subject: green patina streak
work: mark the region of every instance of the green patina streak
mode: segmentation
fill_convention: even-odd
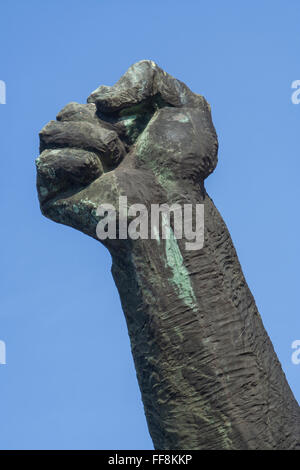
[[[171,190],[175,188],[176,187],[176,183],[173,179],[172,176],[172,172],[170,169],[166,168],[164,168],[163,171],[162,170],[159,174],[156,170],[155,173],[160,185],[166,190]]]
[[[155,148],[155,143],[152,139],[149,132],[147,127],[139,137],[137,141],[137,152],[139,160],[144,163],[152,170],[156,177],[160,185],[167,190],[173,191],[176,187],[176,183],[172,170],[168,167],[163,165],[163,161],[156,161],[156,159],[153,159],[153,148]],[[158,114],[153,114],[151,121],[152,124],[158,116]],[[164,153],[168,153],[166,149]],[[167,161],[167,157],[165,160]]]
[[[121,120],[125,126],[126,128],[126,133],[127,137],[132,144],[136,139],[141,131],[140,126],[136,125],[138,124],[138,117],[136,114],[132,114],[134,115],[123,117]],[[142,128],[143,124],[141,124]]]
[[[179,294],[179,298],[183,300],[185,304],[194,310],[196,307],[196,299],[191,283],[189,274],[186,268],[183,263],[183,258],[178,245],[177,241],[171,228],[168,228],[169,233],[165,240],[166,260],[166,264],[171,270],[173,274],[171,281],[176,287]],[[163,217],[163,224],[167,223],[165,217]]]

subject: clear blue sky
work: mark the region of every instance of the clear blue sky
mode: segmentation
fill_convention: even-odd
[[[40,215],[36,192],[34,160],[38,153],[38,132],[69,101],[85,102],[88,95],[100,84],[112,85],[134,61],[152,59],[174,76],[184,81],[192,90],[205,96],[211,104],[220,145],[218,169],[207,181],[207,188],[229,227],[249,285],[255,297],[264,322],[296,397],[300,401],[300,367],[291,363],[291,343],[300,337],[299,302],[299,175],[300,171],[299,140],[300,106],[291,103],[291,82],[300,78],[299,58],[300,0],[207,1],[155,0],[148,1],[54,0],[4,0],[0,6],[1,25],[0,34],[1,47],[0,78],[7,84],[7,105],[0,105],[1,223],[1,287],[0,338],[7,344],[7,366],[0,365],[0,449],[152,449],[134,370],[126,328],[117,292],[110,274],[110,256],[99,243],[72,229],[55,224]]]

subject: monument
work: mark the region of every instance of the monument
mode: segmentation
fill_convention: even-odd
[[[202,205],[204,209],[204,245],[199,249],[186,250],[186,239],[177,238],[171,228],[169,237],[164,239],[161,234],[149,239],[116,237],[100,240],[112,255],[112,274],[119,292],[128,328],[134,361],[149,429],[155,448],[160,450],[231,449],[300,449],[300,409],[291,391],[246,282],[227,227],[205,189],[204,182],[217,166],[218,143],[209,105],[203,96],[193,93],[186,85],[170,76],[153,62],[145,60],[132,65],[113,87],[101,86],[89,96],[87,104],[69,103],[40,133],[40,155],[37,159],[37,186],[42,213],[53,221],[70,226],[98,240],[96,229],[100,219],[98,208],[103,203],[118,208],[120,197],[126,197],[128,205],[141,204],[150,209],[153,204]]]

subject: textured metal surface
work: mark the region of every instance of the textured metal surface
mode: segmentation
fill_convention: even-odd
[[[229,233],[224,222],[204,188],[204,179],[212,173],[217,163],[218,144],[208,104],[202,96],[194,94],[182,83],[167,74],[151,61],[141,61],[131,67],[114,87],[100,87],[91,94],[86,105],[70,103],[41,132],[41,155],[37,161],[37,185],[43,214],[57,222],[69,225],[95,238],[98,219],[96,212],[99,203],[118,204],[119,195],[128,196],[128,204],[143,203],[150,209],[152,203],[205,204],[205,244],[201,250],[186,251],[183,240],[172,238],[166,240],[108,240],[104,242],[113,258],[112,273],[119,292],[128,327],[132,351],[150,433],[156,449],[300,449],[300,412],[264,327],[244,277]]]

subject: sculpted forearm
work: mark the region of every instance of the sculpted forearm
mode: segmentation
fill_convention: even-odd
[[[186,292],[179,292],[184,283],[174,283],[174,273],[167,262],[166,241],[147,241],[136,243],[128,250],[126,263],[114,255],[113,275],[120,294],[127,322],[136,369],[151,435],[156,449],[289,449],[299,447],[299,407],[291,392],[243,275],[230,235],[221,217],[208,196],[205,196],[205,247],[199,252],[185,252],[182,248],[183,243],[177,242],[183,254],[183,263],[190,280],[190,289],[186,286]],[[189,299],[191,292],[195,297]]]

